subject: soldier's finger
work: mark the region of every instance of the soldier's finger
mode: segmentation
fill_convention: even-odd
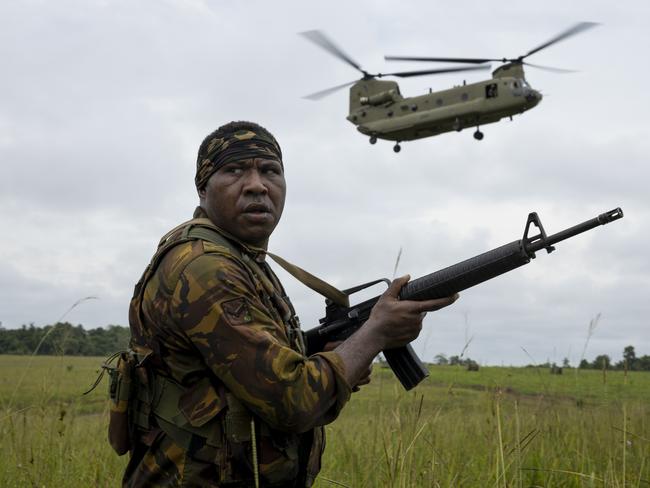
[[[401,277],[397,278],[393,280],[388,288],[385,292],[385,294],[394,298],[398,298],[401,289],[410,279],[410,275],[407,274]]]
[[[418,313],[425,313],[431,311],[435,311],[448,306],[452,304],[459,298],[459,294],[457,293],[451,296],[439,299],[435,299],[418,302],[419,307],[418,305],[417,309]]]

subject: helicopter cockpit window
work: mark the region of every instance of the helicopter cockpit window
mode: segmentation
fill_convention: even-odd
[[[486,98],[496,98],[498,95],[498,87],[497,83],[490,83],[485,86],[485,94]]]

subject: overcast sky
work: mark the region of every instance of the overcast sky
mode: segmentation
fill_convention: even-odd
[[[0,2],[0,226],[0,320],[5,328],[53,323],[80,297],[98,296],[70,311],[65,320],[88,327],[127,325],[127,302],[162,233],[190,217],[197,200],[193,182],[196,150],[204,136],[226,121],[245,119],[259,122],[275,134],[283,148],[288,190],[286,210],[269,249],[344,289],[380,277],[391,278],[399,248],[403,250],[397,274],[423,275],[521,237],[528,212],[537,211],[550,234],[620,205],[626,218],[560,244],[552,255],[541,254],[531,264],[463,293],[454,307],[429,315],[414,349],[429,361],[438,353],[459,354],[471,338],[466,354],[484,364],[518,364],[569,359],[576,365],[584,348],[590,320],[602,314],[586,352],[587,359],[606,353],[618,361],[625,345],[634,344],[638,355],[649,354],[650,282],[649,231],[650,199],[648,195],[650,139],[647,51],[650,44],[650,3],[643,1],[512,2],[507,4],[477,1],[396,3],[387,1],[273,2],[57,0]],[[482,128],[486,139],[476,142],[470,129],[403,144],[402,153],[394,154],[389,141],[372,145],[346,120],[348,97],[346,89],[316,103],[300,97],[356,78],[358,73],[296,33],[321,28],[369,72],[427,68],[431,65],[384,62],[383,55],[513,57],[523,54],[578,21],[602,22],[600,26],[532,56],[532,63],[580,70],[567,76],[528,68],[527,81],[545,96],[533,111]],[[489,72],[420,77],[399,82],[406,97],[486,78]],[[306,329],[323,315],[323,299],[280,272]]]

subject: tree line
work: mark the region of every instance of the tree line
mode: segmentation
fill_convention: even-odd
[[[630,345],[624,348],[622,360],[614,363],[608,355],[598,355],[592,362],[582,359],[579,365],[579,368],[584,369],[614,369],[640,371],[650,371],[650,355],[645,355],[638,357],[636,354],[634,346]]]
[[[622,359],[614,363],[609,355],[599,355],[591,362],[586,359],[582,359],[577,367],[580,369],[596,369],[601,370],[605,369],[616,370],[641,371],[650,371],[650,355],[637,356],[633,345],[624,347]],[[434,364],[441,365],[455,365],[466,366],[469,368],[478,364],[470,358],[464,358],[456,355],[448,357],[443,354],[438,354],[434,359]],[[530,364],[525,367],[538,367],[554,369],[571,367],[570,360],[565,357],[561,365],[555,363],[547,362],[539,364]]]
[[[104,356],[126,348],[128,344],[130,335],[129,328],[116,325],[110,325],[105,328],[84,329],[82,325],[73,325],[66,322],[37,327],[32,324],[16,329],[6,329],[0,326],[0,354],[20,354],[57,355],[90,356]]]
[[[32,324],[16,329],[7,329],[0,326],[0,354],[28,354],[53,355],[94,356],[108,355],[127,347],[130,336],[129,328],[117,325],[110,325],[105,328],[84,329],[82,325],[74,325],[67,322],[37,327]],[[591,362],[586,359],[580,361],[578,369],[611,369],[641,371],[650,371],[650,355],[637,356],[633,345],[624,347],[622,359],[614,363],[609,355],[599,355]],[[473,359],[456,356],[447,357],[442,353],[434,358],[434,364],[472,366],[477,364]],[[532,366],[553,368],[559,365],[548,362]],[[565,368],[572,366],[566,357],[561,366]]]

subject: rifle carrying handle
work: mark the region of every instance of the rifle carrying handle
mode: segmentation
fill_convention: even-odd
[[[413,350],[410,344],[403,347],[382,351],[388,364],[400,382],[406,390],[410,390],[418,384],[430,374],[427,369],[423,364]]]

